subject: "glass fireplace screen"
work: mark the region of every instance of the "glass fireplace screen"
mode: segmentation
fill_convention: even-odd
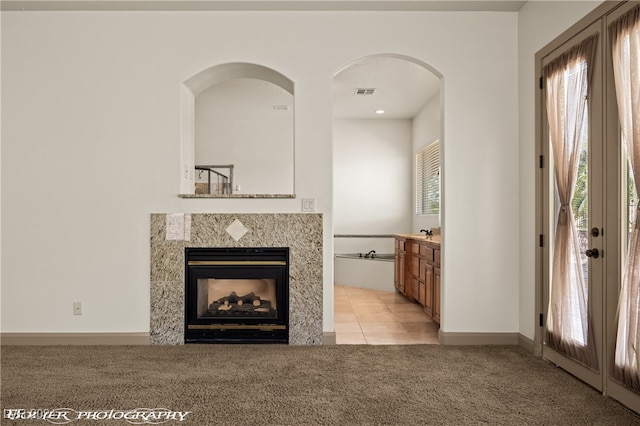
[[[229,279],[201,278],[197,281],[197,319],[226,318],[277,318],[276,280],[272,278],[256,279]]]

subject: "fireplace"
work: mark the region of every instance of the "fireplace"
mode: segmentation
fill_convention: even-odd
[[[268,247],[260,248],[198,248],[186,247],[185,255],[185,343],[289,343],[289,249]]]

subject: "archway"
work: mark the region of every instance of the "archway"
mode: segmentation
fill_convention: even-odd
[[[395,54],[379,54],[357,59],[344,66],[335,74],[333,92],[334,97],[333,138],[334,160],[334,251],[336,255],[334,266],[334,283],[377,291],[394,292],[393,258],[394,248],[393,234],[418,234],[420,229],[441,228],[440,214],[416,215],[416,153],[435,142],[443,145],[443,77],[436,69],[421,61],[407,56]],[[373,251],[392,256],[383,266],[384,259],[379,258],[379,263],[361,261],[357,254]],[[342,314],[340,305],[336,300],[335,309],[337,340],[340,344],[340,329],[350,328],[340,324],[340,319],[350,317]],[[442,155],[440,155],[439,179],[443,179]],[[428,343],[437,343],[437,333],[432,333]],[[385,314],[385,307],[378,303],[379,314]],[[351,259],[341,254],[355,254],[357,259]],[[438,192],[440,205],[444,197]],[[401,331],[397,323],[394,329]]]

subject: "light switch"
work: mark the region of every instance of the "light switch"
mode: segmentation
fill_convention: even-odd
[[[314,212],[315,210],[315,199],[311,198],[312,199],[307,198],[303,198],[302,201],[302,211],[305,212]]]

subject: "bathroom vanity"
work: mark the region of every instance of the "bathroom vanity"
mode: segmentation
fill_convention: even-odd
[[[397,291],[406,297],[414,300],[422,305],[426,313],[431,316],[435,323],[440,324],[441,302],[441,275],[440,264],[441,258],[440,235],[429,236],[410,234],[394,234],[395,242],[394,265],[394,285]]]

